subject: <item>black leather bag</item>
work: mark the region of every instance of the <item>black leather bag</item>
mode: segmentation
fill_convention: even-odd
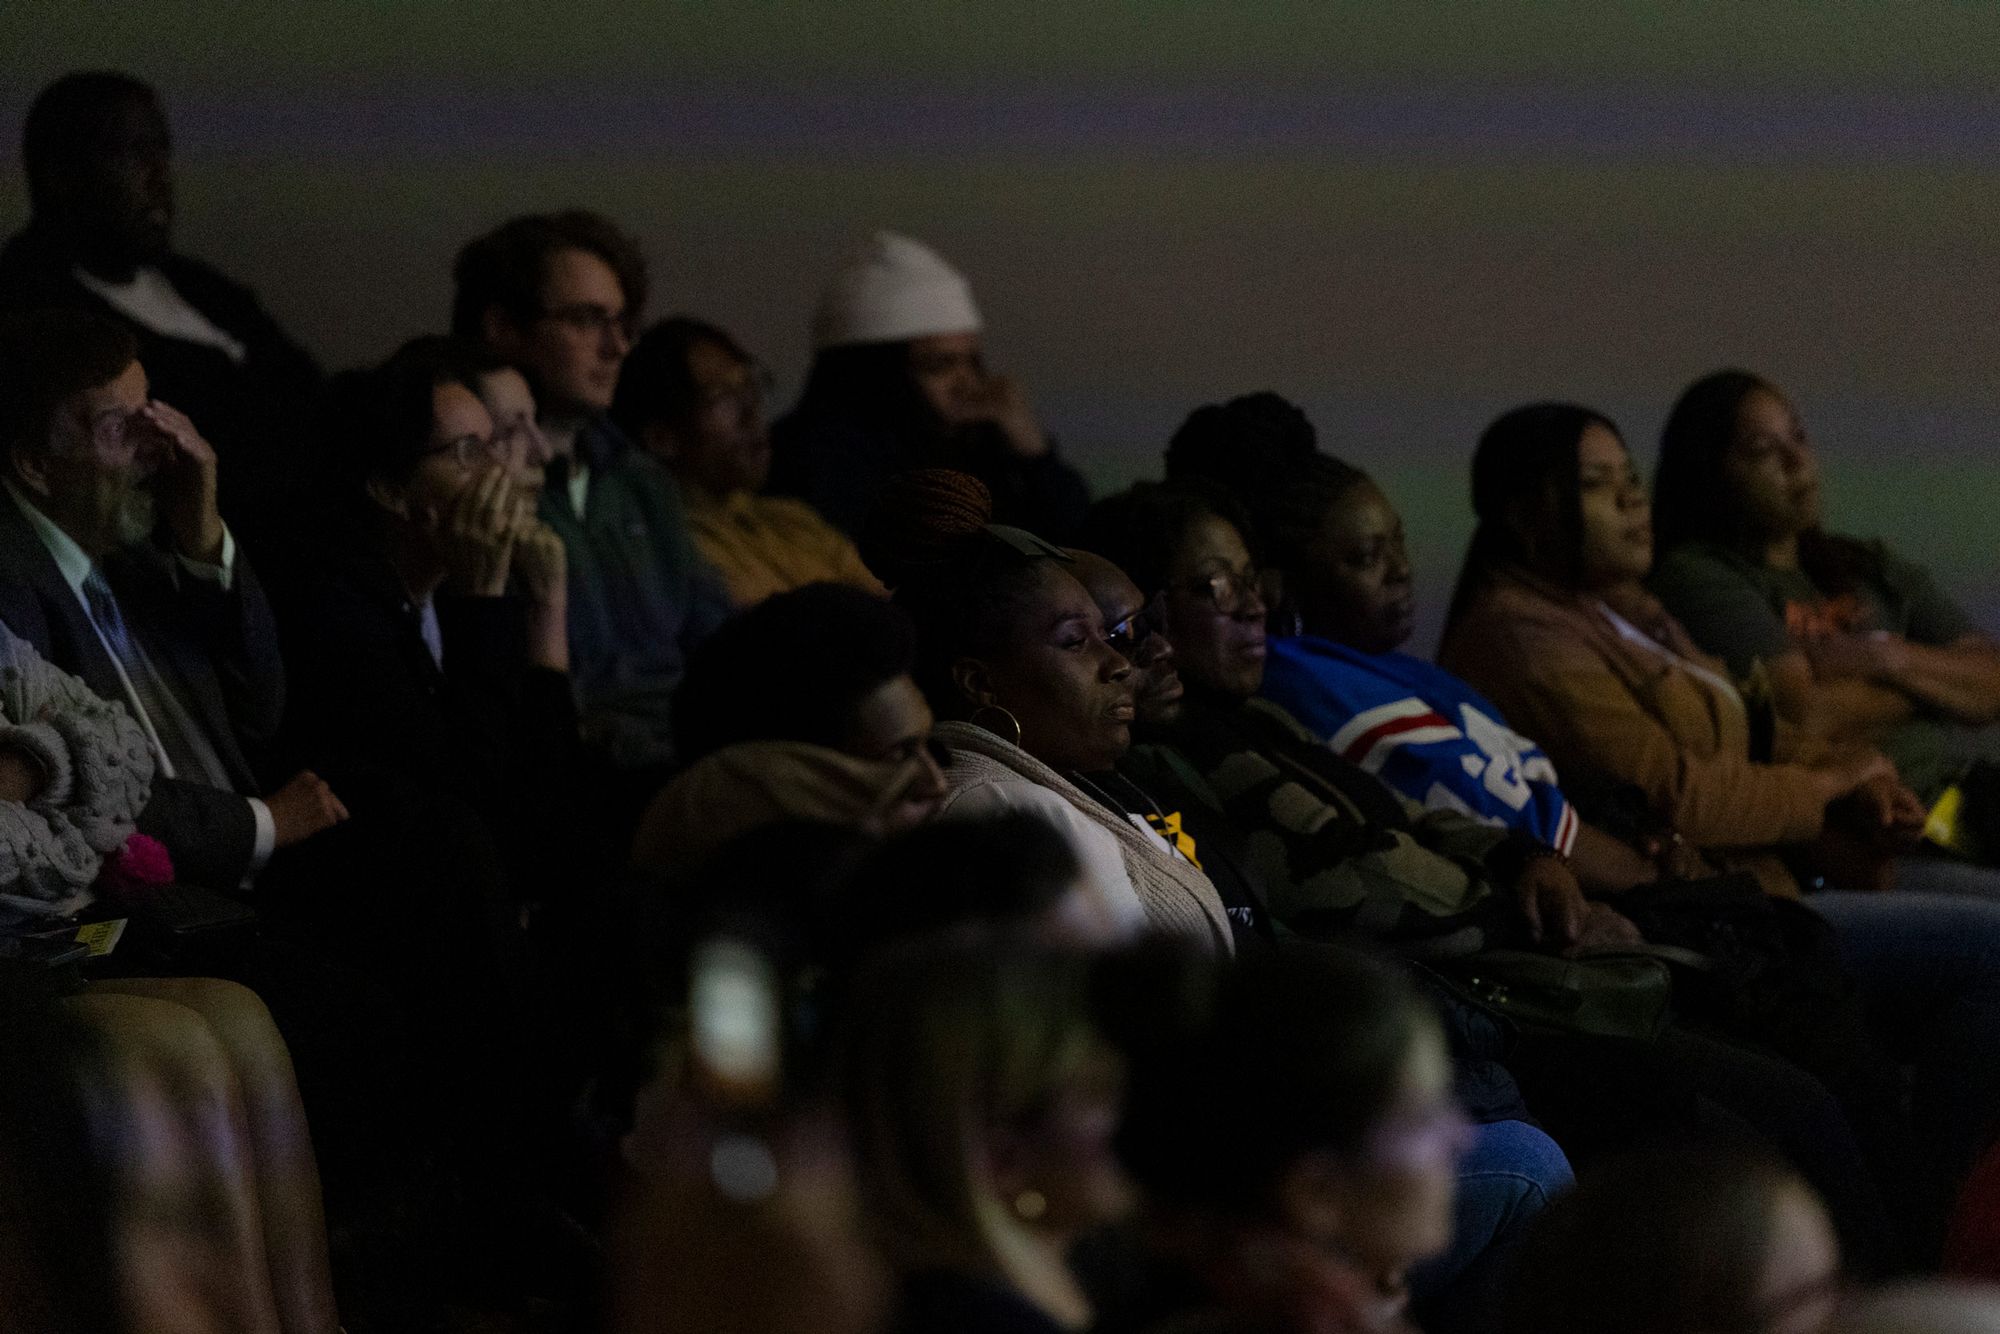
[[[1642,951],[1607,953],[1575,958],[1517,950],[1489,950],[1453,963],[1454,979],[1475,999],[1519,1025],[1592,1035],[1650,1041],[1670,1023],[1673,982],[1667,963]]]

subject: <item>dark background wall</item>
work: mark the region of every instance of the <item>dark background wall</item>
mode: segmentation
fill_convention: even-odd
[[[26,101],[50,77],[75,66],[122,66],[160,86],[178,137],[182,246],[242,276],[331,365],[362,361],[443,320],[455,246],[512,212],[575,203],[603,209],[643,236],[657,276],[653,313],[692,309],[730,326],[772,363],[787,397],[807,359],[805,323],[820,280],[841,252],[879,224],[928,238],[971,275],[987,313],[994,361],[1022,376],[1075,459],[1105,487],[1154,471],[1164,437],[1196,402],[1267,386],[1303,401],[1330,447],[1378,473],[1409,519],[1432,620],[1468,529],[1464,462],[1483,422],[1527,397],[1570,396],[1610,409],[1643,459],[1678,388],[1723,363],[1762,369],[1795,393],[1827,459],[1836,523],[1898,540],[2000,624],[1993,541],[2000,475],[1989,441],[2000,416],[1995,301],[2000,292],[2000,5],[1955,3],[1282,3],[618,3],[458,4],[345,0],[303,4],[4,0],[0,34],[0,226],[26,214],[13,154]]]

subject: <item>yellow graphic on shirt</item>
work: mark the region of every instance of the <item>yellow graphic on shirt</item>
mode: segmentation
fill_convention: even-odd
[[[1198,870],[1203,869],[1196,855],[1196,841],[1184,830],[1181,814],[1177,811],[1161,815],[1149,814],[1145,816],[1147,823],[1157,832],[1181,855]]]

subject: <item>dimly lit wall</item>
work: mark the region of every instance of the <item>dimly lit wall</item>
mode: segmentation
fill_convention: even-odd
[[[1106,487],[1151,472],[1170,429],[1198,401],[1269,386],[1305,402],[1329,447],[1378,472],[1409,519],[1431,621],[1468,528],[1464,463],[1482,423],[1519,400],[1560,394],[1608,408],[1643,458],[1678,387],[1722,363],[1760,368],[1794,392],[1826,455],[1837,524],[1897,539],[2000,625],[1993,542],[2000,476],[1989,442],[2000,413],[1995,307],[2000,290],[2000,5],[1919,3],[1381,3],[786,3],[302,4],[6,0],[0,7],[0,133],[11,162],[21,113],[36,88],[69,67],[123,66],[162,88],[178,139],[182,246],[242,276],[330,364],[358,362],[443,321],[455,246],[510,213],[571,203],[603,209],[642,235],[656,270],[655,313],[691,309],[732,327],[796,386],[815,289],[840,252],[878,224],[928,238],[971,274],[987,313],[994,360],[1023,377],[1073,457]],[[11,228],[26,204],[11,163],[0,181],[0,223]]]

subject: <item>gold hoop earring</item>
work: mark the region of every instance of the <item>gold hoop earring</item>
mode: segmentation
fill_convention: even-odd
[[[1047,1200],[1039,1191],[1028,1189],[1020,1192],[1013,1198],[1012,1207],[1017,1217],[1026,1222],[1035,1222],[1047,1213]]]
[[[1005,708],[995,704],[985,704],[974,710],[967,720],[974,725],[978,726],[1015,746],[1020,748],[1022,737],[1022,729],[1018,718]],[[983,714],[997,713],[1005,722],[1011,732],[1011,736],[981,719]]]

